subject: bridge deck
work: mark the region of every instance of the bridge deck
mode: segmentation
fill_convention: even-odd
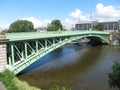
[[[27,33],[29,32],[14,33],[6,33],[5,35],[7,40],[8,38],[9,40],[10,41],[15,41],[24,40],[35,39],[50,38],[55,37],[70,36],[80,35],[85,34],[83,35],[88,34],[104,34],[102,35],[106,34],[110,34],[108,32],[98,31],[86,31],[82,30],[84,31],[65,31],[58,32],[56,31],[57,32],[53,31],[49,32],[51,31],[47,32],[31,32]]]

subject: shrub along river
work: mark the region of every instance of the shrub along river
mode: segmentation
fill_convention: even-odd
[[[27,82],[32,86],[38,87],[42,89],[43,90],[49,90],[51,86],[52,87],[56,85],[72,88],[70,89],[75,90],[119,90],[114,88],[110,89],[108,85],[108,74],[111,70],[112,66],[113,65],[115,61],[120,62],[120,49],[119,47],[107,46],[108,45],[102,46],[94,46],[94,47],[87,45],[66,45],[60,48],[59,48],[48,54],[21,72],[23,74],[18,75],[18,78]]]

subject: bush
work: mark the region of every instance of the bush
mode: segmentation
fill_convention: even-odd
[[[14,76],[15,77],[13,72],[8,71],[10,70],[6,70],[1,73],[0,74],[0,79],[7,89],[8,90],[17,90],[17,89],[14,84],[13,81]]]
[[[120,90],[120,63],[116,62],[115,61],[115,65],[112,66],[112,72],[108,74],[109,80],[108,79],[109,86],[115,88],[119,88],[119,90]]]

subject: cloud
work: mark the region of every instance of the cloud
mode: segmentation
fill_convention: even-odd
[[[96,6],[96,7],[93,12],[89,13],[91,12],[86,13],[82,13],[84,12],[79,9],[76,9],[69,14],[70,17],[75,19],[79,19],[81,21],[87,21],[91,19],[92,17],[92,20],[116,20],[120,19],[120,6],[114,6],[110,5],[106,6],[104,4],[100,3],[99,2]]]
[[[32,22],[34,26],[35,27],[42,26],[42,22],[39,20],[33,17],[28,17],[26,18],[21,19],[23,20],[27,20]]]
[[[78,19],[82,13],[83,12],[79,9],[75,9],[77,10],[71,12],[69,15],[74,18]]]
[[[75,22],[71,22],[73,21],[68,18],[66,18],[66,19],[62,21],[63,26],[68,29],[72,28],[71,27],[74,23]]]
[[[43,21],[40,20],[35,18],[36,17],[29,17],[25,18],[22,18],[22,20],[27,20],[32,22],[35,28],[38,27],[45,27],[49,24],[47,23],[51,23],[51,20],[47,20],[47,19]]]
[[[46,20],[42,22],[42,26],[46,27],[50,22],[51,24],[51,20],[47,20],[46,18]]]
[[[26,18],[22,18],[22,20],[27,20],[32,22],[35,28],[38,27],[45,27],[49,24],[47,23],[51,23],[51,20],[47,20],[47,19],[43,21],[40,20],[34,17],[28,17]]]
[[[20,18],[17,17],[17,19],[22,20],[27,20],[32,22],[35,28],[38,27],[45,27],[49,24],[47,23],[51,23],[51,20],[45,19],[47,20],[42,21],[34,17],[28,17],[22,18],[18,17]],[[0,29],[5,30],[3,29],[8,29],[10,25],[11,24],[8,24],[4,25],[0,25]]]
[[[70,19],[66,18],[63,22],[63,23],[68,24],[73,24],[73,23]]]
[[[0,29],[3,30],[8,29],[10,24],[6,24],[4,25],[0,25]]]
[[[86,13],[85,15],[80,9],[75,9],[75,11],[73,11],[68,15],[72,18],[77,19],[83,21],[87,20],[89,16],[90,15]]]
[[[94,17],[97,17],[94,19],[103,20],[115,20],[120,19],[119,16],[120,18],[120,9],[115,7],[111,5],[105,6],[101,3],[98,3],[96,6],[96,8],[94,12],[92,13],[94,13]]]

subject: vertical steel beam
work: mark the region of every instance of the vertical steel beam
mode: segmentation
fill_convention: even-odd
[[[55,44],[55,38],[51,39],[53,40],[53,44]]]
[[[12,64],[13,66],[15,62],[14,55],[14,46],[12,42],[11,47],[11,54],[12,60]]]
[[[45,48],[47,48],[47,39],[45,39]]]
[[[62,40],[60,36],[60,44]]]
[[[22,55],[22,60],[24,60],[24,54],[23,49],[21,53]]]
[[[24,42],[25,54],[25,58],[26,60],[28,55],[27,50],[27,42]]]
[[[9,63],[7,64],[12,65],[11,57],[8,57]]]
[[[36,46],[36,52],[38,52],[38,40],[35,40]]]

